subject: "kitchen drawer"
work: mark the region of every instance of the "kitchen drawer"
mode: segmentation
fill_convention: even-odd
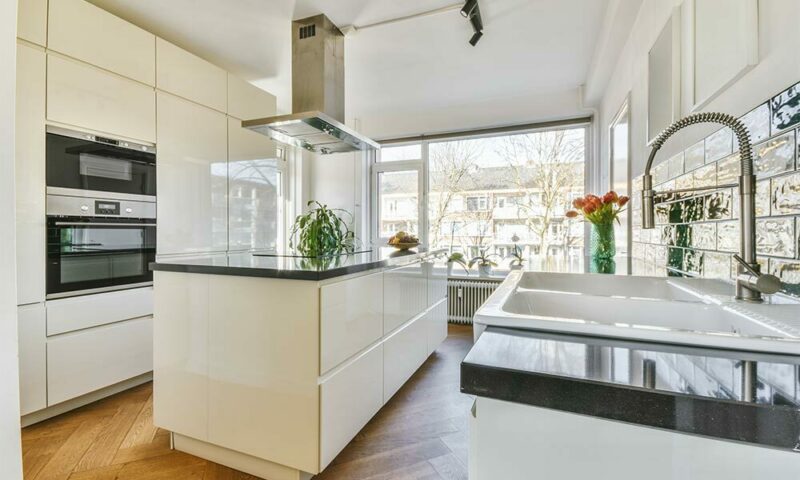
[[[147,287],[47,301],[47,335],[51,336],[135,318],[153,315],[153,287]]]
[[[152,371],[153,361],[153,317],[146,317],[48,338],[47,344],[47,372],[48,406],[52,406],[65,401]]]
[[[155,86],[155,39],[154,35],[83,0],[49,0],[49,13],[48,48],[126,77],[151,86]]]
[[[19,369],[21,414],[25,415],[45,408],[47,404],[46,335],[46,311],[43,303],[23,306],[18,308]]]
[[[227,72],[216,66],[158,37],[156,42],[157,60],[157,88],[224,113],[227,109]]]
[[[248,120],[262,118],[276,115],[276,97],[269,93],[233,75],[228,74],[228,89],[227,110],[228,114],[241,120]]]
[[[401,325],[424,311],[427,304],[427,275],[422,263],[418,262],[410,265],[390,270],[384,272],[384,335],[388,334]]]
[[[383,406],[383,345],[377,345],[321,385],[321,421],[320,470],[324,469],[374,415]]]
[[[46,46],[47,38],[47,0],[19,0],[18,5],[18,14],[17,37],[41,46]]]
[[[447,296],[447,268],[444,260],[439,260],[425,263],[427,274],[427,283],[428,287],[427,304],[429,308]]]
[[[388,401],[412,375],[427,358],[427,332],[424,317],[420,317],[396,332],[384,341],[384,403]]]
[[[155,143],[155,92],[153,88],[77,61],[48,53],[47,104],[47,120],[85,128],[115,136]]]
[[[320,370],[322,374],[339,364],[381,338],[383,331],[383,274],[376,273],[322,286],[320,290],[321,310],[321,343]]]

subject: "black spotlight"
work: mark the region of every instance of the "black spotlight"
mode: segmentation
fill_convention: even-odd
[[[463,16],[469,20],[473,28],[474,33],[469,41],[470,45],[475,46],[481,38],[483,34],[483,26],[478,0],[467,0],[460,11]]]
[[[478,4],[477,0],[467,0],[465,4],[460,11],[462,16],[466,18],[470,18],[475,12],[477,8]]]
[[[475,46],[483,35],[483,31],[476,31],[473,35],[469,41],[469,43],[473,46]]]

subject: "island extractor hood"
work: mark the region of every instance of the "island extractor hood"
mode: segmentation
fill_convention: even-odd
[[[279,142],[297,146],[321,154],[373,150],[380,148],[379,144],[344,125],[344,37],[340,30],[323,14],[292,22],[292,68],[293,114],[243,121],[244,127],[268,136]]]

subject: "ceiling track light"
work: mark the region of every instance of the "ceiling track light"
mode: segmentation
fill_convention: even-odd
[[[483,26],[478,0],[466,0],[466,1],[460,12],[462,16],[469,20],[473,28],[474,33],[469,41],[470,45],[475,46],[483,35]]]

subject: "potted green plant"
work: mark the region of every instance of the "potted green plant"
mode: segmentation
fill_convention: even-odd
[[[512,251],[508,258],[511,258],[510,267],[511,270],[521,270],[523,267],[524,260],[522,248],[518,245],[514,244]]]
[[[352,218],[351,214],[345,210],[339,209],[331,209],[315,200],[308,202],[307,206],[312,207],[309,212],[297,217],[290,232],[289,246],[304,256],[315,258],[354,252],[355,246],[355,236],[353,231],[349,228],[348,223],[338,214],[344,214]]]
[[[447,273],[448,277],[452,275],[453,268],[455,264],[460,265],[465,271],[468,274],[467,262],[463,254],[459,252],[453,252],[448,256],[447,261]]]
[[[619,196],[615,191],[610,191],[601,197],[590,194],[573,201],[574,210],[566,211],[566,217],[575,218],[582,214],[584,219],[592,224],[590,243],[590,255],[593,260],[610,260],[616,255],[616,248],[614,232],[614,221],[619,222],[618,217],[630,199],[626,196]]]
[[[475,265],[479,266],[478,267],[479,275],[483,277],[491,275],[492,271],[492,268],[497,266],[497,263],[491,260],[492,257],[499,257],[495,254],[489,254],[487,249],[481,249],[479,255],[471,259],[468,264],[468,267],[471,268]]]

